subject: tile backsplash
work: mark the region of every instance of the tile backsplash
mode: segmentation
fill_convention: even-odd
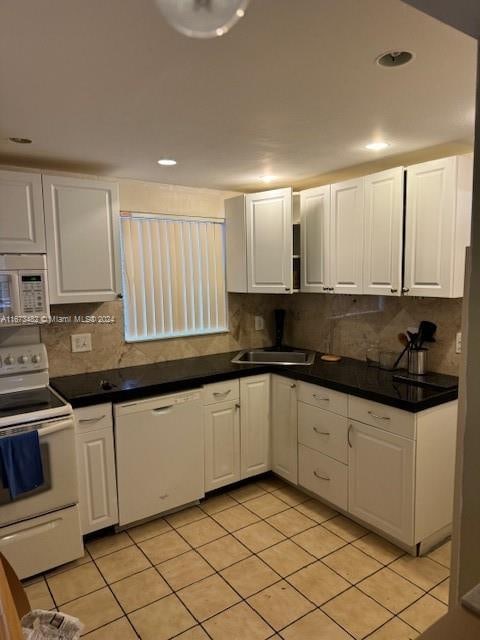
[[[460,355],[455,353],[455,345],[456,333],[461,330],[461,320],[463,299],[420,298],[315,294],[297,294],[289,297],[284,296],[284,305],[287,310],[286,331],[286,341],[299,347],[319,350],[364,360],[366,349],[370,346],[377,345],[382,350],[401,351],[403,347],[398,340],[398,334],[406,331],[408,326],[417,326],[421,320],[429,320],[437,324],[436,343],[429,345],[428,364],[429,370],[449,374],[458,375]]]
[[[114,368],[270,345],[273,340],[273,309],[280,307],[287,309],[285,342],[300,347],[335,353],[364,360],[366,348],[377,344],[380,349],[400,352],[402,347],[397,336],[409,326],[416,326],[422,320],[431,320],[438,325],[437,342],[430,346],[429,370],[457,375],[461,356],[455,353],[455,334],[461,330],[462,299],[402,298],[371,296],[308,294],[283,295],[229,294],[229,332],[218,334],[175,339],[130,343],[124,342],[122,302],[56,306],[51,309],[54,314],[61,317],[112,315],[114,319],[113,324],[87,324],[80,322],[57,323],[41,329],[41,338],[48,348],[51,377],[63,375]],[[87,332],[92,334],[92,352],[71,353],[70,334]],[[258,314],[265,318],[265,329],[256,332],[253,317]]]
[[[41,329],[41,339],[47,347],[51,377],[93,371],[116,368],[237,350],[244,348],[266,346],[270,344],[273,330],[273,310],[279,303],[275,296],[264,296],[256,294],[229,294],[228,299],[229,323],[230,331],[223,333],[181,338],[129,343],[124,342],[124,331],[122,301],[102,303],[56,305],[52,307],[52,314],[58,318],[73,318],[73,321],[56,322]],[[75,333],[92,333],[92,352],[71,353],[70,336]],[[115,320],[110,324],[86,323],[75,320],[75,316],[84,318],[90,316],[111,316]],[[257,314],[265,317],[265,328],[259,332],[254,329],[254,318]]]

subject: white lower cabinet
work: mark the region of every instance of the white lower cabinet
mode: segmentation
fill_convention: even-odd
[[[83,535],[118,523],[118,513],[114,455],[113,428],[109,428],[80,434],[77,438],[77,452],[80,481],[79,485],[80,501],[81,531]]]
[[[415,462],[415,445],[414,441],[378,428],[352,421],[349,436],[350,441],[348,475],[348,509],[351,514],[372,525],[406,544],[414,545],[414,484]]]
[[[81,527],[83,535],[118,523],[118,510],[113,431],[112,410],[111,404],[107,403],[75,410],[76,426],[77,464],[79,484],[79,500]]]
[[[241,479],[246,478],[269,471],[271,467],[270,436],[270,374],[265,374],[240,379],[240,401],[241,409],[240,420],[241,442]]]
[[[205,447],[205,491],[210,491],[240,480],[240,404],[237,400],[211,404],[204,407]]]
[[[271,379],[272,403],[271,411],[272,433],[272,470],[280,476],[295,485],[298,483],[297,404],[296,384],[293,380],[272,374]]]
[[[344,510],[348,509],[348,467],[341,463],[308,447],[299,444],[299,484],[308,490],[323,498],[332,504]]]

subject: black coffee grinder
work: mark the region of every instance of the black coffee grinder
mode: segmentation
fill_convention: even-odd
[[[283,343],[284,327],[286,310],[282,309],[274,309],[275,334],[275,338],[274,349],[279,350],[283,349],[282,348]]]

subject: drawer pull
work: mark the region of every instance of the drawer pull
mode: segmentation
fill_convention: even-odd
[[[373,412],[369,410],[368,413],[372,418],[388,421],[392,420],[391,419],[391,418],[387,416],[383,416],[376,414]]]
[[[315,399],[320,401],[329,402],[330,400],[330,398],[329,397],[325,397],[319,396],[315,393],[312,394]]]
[[[353,427],[353,426],[351,423],[348,428],[347,435],[347,439],[348,445],[351,449],[352,448],[352,444],[350,438],[350,434]]]
[[[238,410],[239,410],[241,406],[240,403],[236,403],[235,405],[235,409]]]
[[[228,389],[228,390],[221,392],[213,392],[213,395],[216,397],[224,397],[228,395],[231,391],[231,389]]]
[[[290,388],[295,389],[297,385],[294,383],[293,382],[290,386]]]
[[[169,494],[167,493],[168,494],[163,494],[158,497],[162,500],[163,500],[167,498],[168,498]]]
[[[330,481],[330,477],[326,476],[324,476],[315,470],[314,469],[313,474],[314,476],[319,479],[326,481]]]
[[[315,425],[313,428],[313,431],[319,435],[330,436],[330,432],[328,432],[320,431]]]
[[[106,414],[104,414],[102,415],[97,417],[89,418],[83,418],[79,419],[79,423],[95,423],[104,419],[105,417],[106,419]]]

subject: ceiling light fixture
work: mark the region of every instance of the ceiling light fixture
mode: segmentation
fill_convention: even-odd
[[[196,38],[212,38],[224,35],[244,16],[249,0],[154,0],[168,23],[179,32],[189,37]]]
[[[270,183],[276,179],[276,176],[272,175],[264,175],[259,177],[259,179],[263,182],[267,184]]]
[[[157,161],[159,165],[164,166],[175,166],[177,163],[177,161],[173,159],[165,158],[163,158]]]
[[[378,65],[391,68],[396,67],[402,66],[412,61],[414,57],[414,53],[409,51],[403,50],[393,50],[388,52],[384,53],[377,57],[376,62]]]
[[[32,142],[32,140],[27,138],[19,137],[9,137],[8,140],[13,143],[20,144],[31,144]]]
[[[378,151],[383,150],[389,147],[391,145],[390,144],[386,142],[379,141],[377,142],[373,142],[366,145],[365,146],[366,149],[374,151]]]

